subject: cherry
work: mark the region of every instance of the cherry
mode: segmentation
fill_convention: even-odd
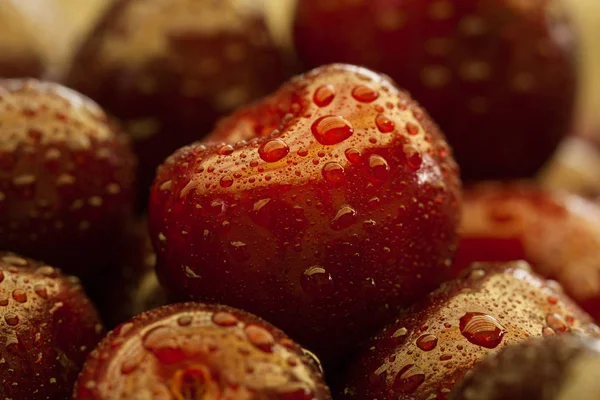
[[[64,399],[68,397],[86,356],[102,338],[103,328],[93,306],[82,289],[77,278],[65,276],[57,269],[42,263],[4,252],[0,254],[0,310],[3,318],[0,328],[0,399],[26,399],[31,400]]]
[[[576,333],[600,337],[600,329],[591,322],[591,318],[563,294],[556,282],[546,281],[532,271],[524,261],[500,264],[475,264],[456,280],[447,282],[421,302],[414,305],[398,315],[396,320],[378,333],[364,345],[358,356],[348,364],[348,370],[338,389],[339,399],[392,399],[405,400],[446,399],[456,383],[476,364],[488,355],[496,353],[507,346],[521,342],[529,338]]]
[[[477,185],[466,190],[464,196],[463,215],[460,244],[453,267],[458,271],[476,261],[506,261],[523,259],[529,261],[537,272],[546,277],[559,281],[569,295],[596,319],[600,319],[600,224],[600,206],[579,196],[542,188],[526,183],[488,183]]]
[[[469,1],[431,0],[396,1],[382,0],[303,0],[298,2],[294,38],[300,59],[309,67],[335,62],[344,62],[363,65],[389,75],[401,86],[410,91],[440,125],[454,150],[465,179],[495,179],[531,176],[548,160],[560,141],[569,131],[576,96],[577,70],[574,51],[577,46],[573,29],[561,1],[473,0]]]
[[[346,65],[331,65],[295,78],[274,94],[220,122],[206,144],[197,143],[180,149],[160,167],[152,191],[149,212],[149,225],[158,260],[159,279],[171,291],[194,300],[223,303],[246,309],[273,322],[320,356],[331,361],[370,333],[403,306],[436,287],[447,276],[454,251],[459,205],[458,169],[438,128],[415,102],[386,78],[365,69]],[[393,131],[378,129],[377,122],[383,114]]]
[[[60,85],[32,80],[0,80],[0,248],[9,249],[34,258],[43,260],[81,277],[111,263],[126,223],[131,214],[135,160],[126,137],[110,122],[100,108],[88,99]]]
[[[482,361],[474,369],[456,389],[450,397],[451,400],[472,400],[475,393],[479,400],[505,400],[520,399],[543,400],[580,399],[594,399],[600,397],[600,388],[597,382],[597,372],[600,365],[600,341],[568,336],[530,340],[517,345],[509,346],[497,354]]]
[[[263,6],[257,2],[238,0],[141,0],[127,0],[115,2],[78,51],[66,84],[95,99],[112,114],[119,118],[134,141],[136,151],[140,158],[139,183],[143,194],[139,199],[140,205],[146,206],[146,196],[157,166],[173,151],[209,133],[216,119],[243,104],[271,91],[284,80],[281,51],[274,45],[266,26]]]
[[[155,309],[140,315],[113,330],[89,356],[74,390],[73,400],[122,400],[151,398],[220,400],[332,400],[318,367],[301,348],[279,330],[266,322],[245,312],[228,307],[193,303],[181,303]]]

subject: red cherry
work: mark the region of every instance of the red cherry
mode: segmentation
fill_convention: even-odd
[[[78,51],[67,81],[68,85],[96,100],[112,114],[119,118],[134,141],[136,153],[140,156],[139,182],[142,192],[139,200],[140,206],[147,207],[147,193],[158,166],[168,155],[179,147],[199,139],[210,132],[217,118],[230,112],[239,106],[268,93],[285,80],[281,51],[275,45],[266,26],[264,6],[257,2],[240,0],[148,0],[142,1],[127,0],[115,2]]]
[[[338,399],[376,399],[423,400],[435,398],[446,399],[454,387],[473,366],[489,355],[499,352],[506,347],[532,338],[571,333],[600,337],[600,328],[593,324],[590,317],[561,292],[555,283],[551,283],[534,274],[525,262],[514,262],[503,264],[476,264],[456,280],[447,282],[421,302],[400,313],[395,321],[379,332],[365,344],[356,358],[349,363],[348,371],[340,381]]]
[[[458,271],[476,261],[503,261],[523,259],[529,261],[537,272],[546,277],[559,281],[570,296],[597,319],[600,319],[600,220],[600,206],[578,196],[560,192],[555,192],[524,183],[487,183],[468,188],[464,194],[463,216],[460,244],[453,267]]]
[[[45,264],[21,257],[12,253],[0,253],[0,309],[3,317],[0,335],[0,374],[1,378],[0,395],[3,399],[26,399],[30,400],[67,399],[87,354],[92,350],[103,336],[103,327],[93,306],[83,291],[77,278],[64,276],[60,271]]]
[[[245,308],[277,324],[321,356],[330,359],[355,344],[402,306],[437,286],[445,278],[453,252],[459,204],[458,171],[440,132],[420,107],[390,81],[366,69],[344,65],[326,66],[294,79],[276,93],[220,122],[206,145],[196,144],[180,149],[163,164],[153,185],[149,216],[150,234],[157,252],[159,278],[169,289],[190,299],[217,302]],[[393,133],[381,133],[376,126],[377,117],[388,103],[386,114],[398,129]],[[379,94],[370,104],[353,99],[352,91],[367,85]],[[325,87],[336,96],[326,107],[314,98]],[[409,135],[403,127],[410,121],[419,127],[418,136]],[[230,143],[235,150],[226,156],[219,153],[221,142]],[[225,176],[234,180],[227,188],[219,183]],[[263,156],[271,148],[274,157]],[[418,156],[421,161],[417,166],[412,160]]]
[[[574,56],[577,45],[574,33],[561,1],[516,2],[511,0],[476,0],[459,2],[448,0],[393,1],[381,0],[358,1],[354,0],[303,0],[298,2],[294,32],[294,40],[301,61],[309,68],[334,62],[344,62],[365,66],[389,75],[402,87],[406,88],[425,107],[447,135],[465,179],[487,179],[531,176],[547,161],[569,129],[576,96],[577,70]],[[366,102],[373,100],[373,93],[365,85],[353,92],[354,97]]]
[[[302,348],[270,324],[248,313],[228,307],[189,303],[183,303],[163,307],[144,313],[121,325],[109,334],[89,356],[74,390],[73,400],[127,400],[135,398],[160,398],[218,400],[222,399],[243,400],[331,400],[330,393],[314,360],[305,355]]]
[[[131,216],[135,160],[126,137],[109,121],[101,109],[88,99],[59,85],[31,80],[0,80],[0,247],[49,262],[81,277],[100,267],[105,267],[113,262],[126,222]]]

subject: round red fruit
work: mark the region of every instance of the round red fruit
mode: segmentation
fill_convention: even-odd
[[[64,399],[70,395],[74,383],[88,353],[95,347],[102,337],[104,332],[98,316],[93,306],[83,291],[77,278],[64,276],[59,270],[38,262],[23,258],[12,253],[0,253],[0,311],[3,317],[0,326],[0,399],[26,399],[31,400]]]
[[[81,277],[96,268],[107,265],[111,261],[122,235],[123,227],[131,213],[135,160],[126,137],[122,135],[95,103],[62,86],[31,80],[0,80],[0,247],[48,262]]]
[[[159,308],[140,315],[112,331],[88,357],[74,390],[73,400],[83,400],[176,399],[239,400],[332,400],[317,364],[296,344],[282,332],[266,322],[248,313],[228,307],[189,303],[183,303]]]
[[[461,238],[453,267],[458,271],[477,261],[496,261],[527,260],[540,275],[559,281],[568,294],[596,319],[600,319],[600,205],[576,195],[544,189],[525,183],[487,183],[477,185],[466,190],[464,196]]]
[[[600,337],[600,329],[592,323],[591,318],[562,293],[556,282],[546,281],[532,272],[524,261],[502,264],[476,264],[456,280],[447,282],[421,302],[399,314],[394,322],[382,330],[366,343],[357,357],[349,363],[349,368],[338,389],[338,399],[380,399],[413,400],[446,399],[454,387],[473,366],[489,355],[496,353],[507,346],[525,341],[530,338],[570,334],[574,333]]]
[[[89,96],[122,121],[128,133],[134,140],[136,151],[140,158],[140,205],[146,207],[148,189],[151,184],[157,167],[171,152],[209,133],[216,119],[243,104],[275,89],[284,79],[281,51],[275,46],[267,28],[263,2],[243,0],[126,0],[115,2],[79,50],[67,81],[69,86]]]
[[[397,1],[379,0],[359,1],[353,0],[300,0],[295,23],[295,41],[301,61],[311,67],[334,62],[346,62],[365,66],[389,75],[401,86],[407,89],[425,107],[447,135],[465,179],[492,179],[531,176],[548,160],[562,138],[569,130],[576,96],[577,72],[575,53],[577,42],[574,31],[561,0],[518,1],[514,0],[475,0],[467,1],[433,0]]]
[[[328,360],[352,346],[401,307],[437,286],[447,275],[455,248],[456,230],[460,211],[458,170],[442,134],[422,108],[386,78],[365,69],[346,65],[331,65],[295,78],[274,94],[220,122],[206,145],[199,143],[180,149],[160,167],[152,191],[149,214],[150,236],[157,251],[159,279],[171,290],[193,300],[223,303],[246,309],[271,321]],[[376,124],[384,114],[386,121],[383,131]]]

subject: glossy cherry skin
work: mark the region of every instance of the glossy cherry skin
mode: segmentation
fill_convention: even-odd
[[[84,97],[60,85],[32,80],[0,80],[0,248],[9,249],[44,261],[82,277],[101,267],[111,264],[126,224],[132,213],[134,173],[136,162],[127,139],[96,104]]]
[[[446,399],[452,389],[473,366],[486,356],[494,353],[509,345],[521,342],[529,338],[577,332],[588,335],[600,336],[600,329],[591,322],[591,318],[566,296],[562,292],[556,282],[546,281],[532,272],[524,261],[502,264],[476,264],[456,280],[447,282],[421,302],[399,314],[394,322],[378,333],[363,346],[363,350],[354,361],[350,362],[346,376],[338,390],[338,399],[390,399],[405,400]]]
[[[144,313],[121,325],[111,332],[88,357],[73,393],[73,400],[181,399],[230,400],[331,400],[329,390],[325,384],[320,370],[304,351],[281,331],[258,317],[230,307],[192,303],[182,303],[163,307]]]
[[[3,318],[0,328],[0,399],[23,399],[32,400],[65,399],[70,395],[74,383],[87,355],[97,344],[103,336],[104,330],[94,307],[82,289],[77,278],[63,275],[59,270],[42,263],[4,252],[0,254],[0,309]]]
[[[600,316],[600,205],[576,195],[544,189],[529,183],[485,183],[469,188],[465,191],[461,229],[461,239],[453,267],[458,271],[476,261],[503,261],[524,259],[531,263],[536,272],[548,278],[558,280],[569,295],[597,320]]]
[[[135,149],[140,159],[139,179],[141,194],[139,200],[140,206],[146,207],[148,191],[158,166],[171,152],[202,137],[210,132],[216,119],[245,103],[270,92],[285,80],[281,53],[270,36],[265,23],[265,12],[262,2],[242,0],[126,0],[117,2],[105,15],[80,48],[67,79],[67,85],[91,97],[122,121],[127,132],[134,140]]]
[[[451,400],[472,400],[476,394],[478,400],[510,400],[517,399],[540,400],[595,399],[600,396],[600,388],[598,384],[598,370],[600,366],[600,341],[570,336],[562,336],[551,338],[530,340],[517,345],[507,347],[496,355],[487,358],[474,368],[473,373],[466,377],[450,397]]]
[[[353,0],[299,0],[295,24],[295,43],[302,61],[309,67],[334,62],[346,62],[365,66],[389,75],[401,86],[405,88],[424,106],[446,134],[466,180],[496,179],[531,176],[548,160],[562,138],[569,132],[576,95],[577,75],[575,56],[577,41],[572,26],[561,1],[473,0],[469,1],[429,0],[416,1],[380,0],[359,1]]]
[[[210,138],[215,141],[183,147],[161,166],[153,187],[149,210],[150,235],[157,253],[159,279],[170,290],[194,300],[223,303],[246,309],[275,323],[322,358],[332,360],[386,320],[397,309],[434,288],[446,277],[454,251],[460,204],[458,169],[438,128],[414,101],[387,79],[368,70],[346,65],[331,65],[293,79],[273,95],[224,119]]]

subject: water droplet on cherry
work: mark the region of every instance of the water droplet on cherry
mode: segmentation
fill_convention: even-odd
[[[335,230],[342,230],[347,228],[351,226],[356,223],[357,218],[357,214],[356,210],[349,205],[343,205],[339,210],[334,218],[331,223],[331,227]]]
[[[316,265],[305,270],[300,281],[303,291],[312,297],[320,298],[325,297],[333,293],[334,286],[332,276],[323,267]]]
[[[383,133],[388,133],[393,132],[395,128],[395,124],[394,123],[389,117],[384,114],[379,114],[376,118],[376,125],[379,131]]]
[[[323,85],[318,88],[315,92],[313,98],[314,103],[319,107],[323,107],[327,106],[334,100],[335,96],[335,88],[331,85]]]
[[[507,331],[500,323],[497,319],[487,314],[475,312],[469,312],[460,318],[460,330],[463,336],[470,342],[476,345],[487,348],[492,349],[498,346],[501,342],[504,335]]]
[[[413,364],[408,364],[399,371],[395,378],[393,385],[394,390],[399,393],[409,394],[415,392],[425,380],[425,376],[420,369]]]
[[[254,325],[248,325],[244,330],[247,337],[250,342],[256,347],[265,352],[269,353],[273,351],[273,347],[275,344],[275,340],[271,333],[270,333],[265,329],[261,327]]]
[[[414,136],[418,134],[419,132],[419,126],[411,122],[408,122],[406,125],[406,129],[409,134]]]
[[[345,155],[348,160],[352,163],[355,164],[360,163],[362,156],[361,152],[358,150],[354,148],[350,148],[345,151]]]
[[[267,162],[274,162],[278,161],[282,159],[288,154],[290,150],[287,144],[280,139],[271,139],[264,143],[260,146],[258,151],[261,158],[262,159]]]
[[[424,351],[430,351],[434,349],[437,345],[438,341],[438,339],[435,335],[431,334],[423,334],[425,335],[421,335],[416,341],[416,344],[418,348]]]
[[[379,97],[379,93],[371,87],[367,85],[360,85],[355,87],[352,91],[352,97],[360,102],[367,103],[373,102],[375,100]]]
[[[343,181],[345,177],[344,174],[344,169],[339,163],[335,162],[329,162],[323,166],[322,170],[322,174],[325,180],[330,183],[338,183]]]
[[[311,129],[314,136],[318,142],[324,145],[333,145],[342,142],[352,136],[354,132],[352,125],[341,116],[328,115],[320,118],[315,121],[312,126]]]
[[[390,169],[388,162],[382,157],[376,154],[372,154],[369,158],[369,168],[370,166],[372,176],[379,180],[384,180],[388,177]]]
[[[218,312],[213,315],[212,320],[214,324],[224,327],[230,327],[235,326],[239,322],[238,318],[233,315],[233,314],[226,312]]]

